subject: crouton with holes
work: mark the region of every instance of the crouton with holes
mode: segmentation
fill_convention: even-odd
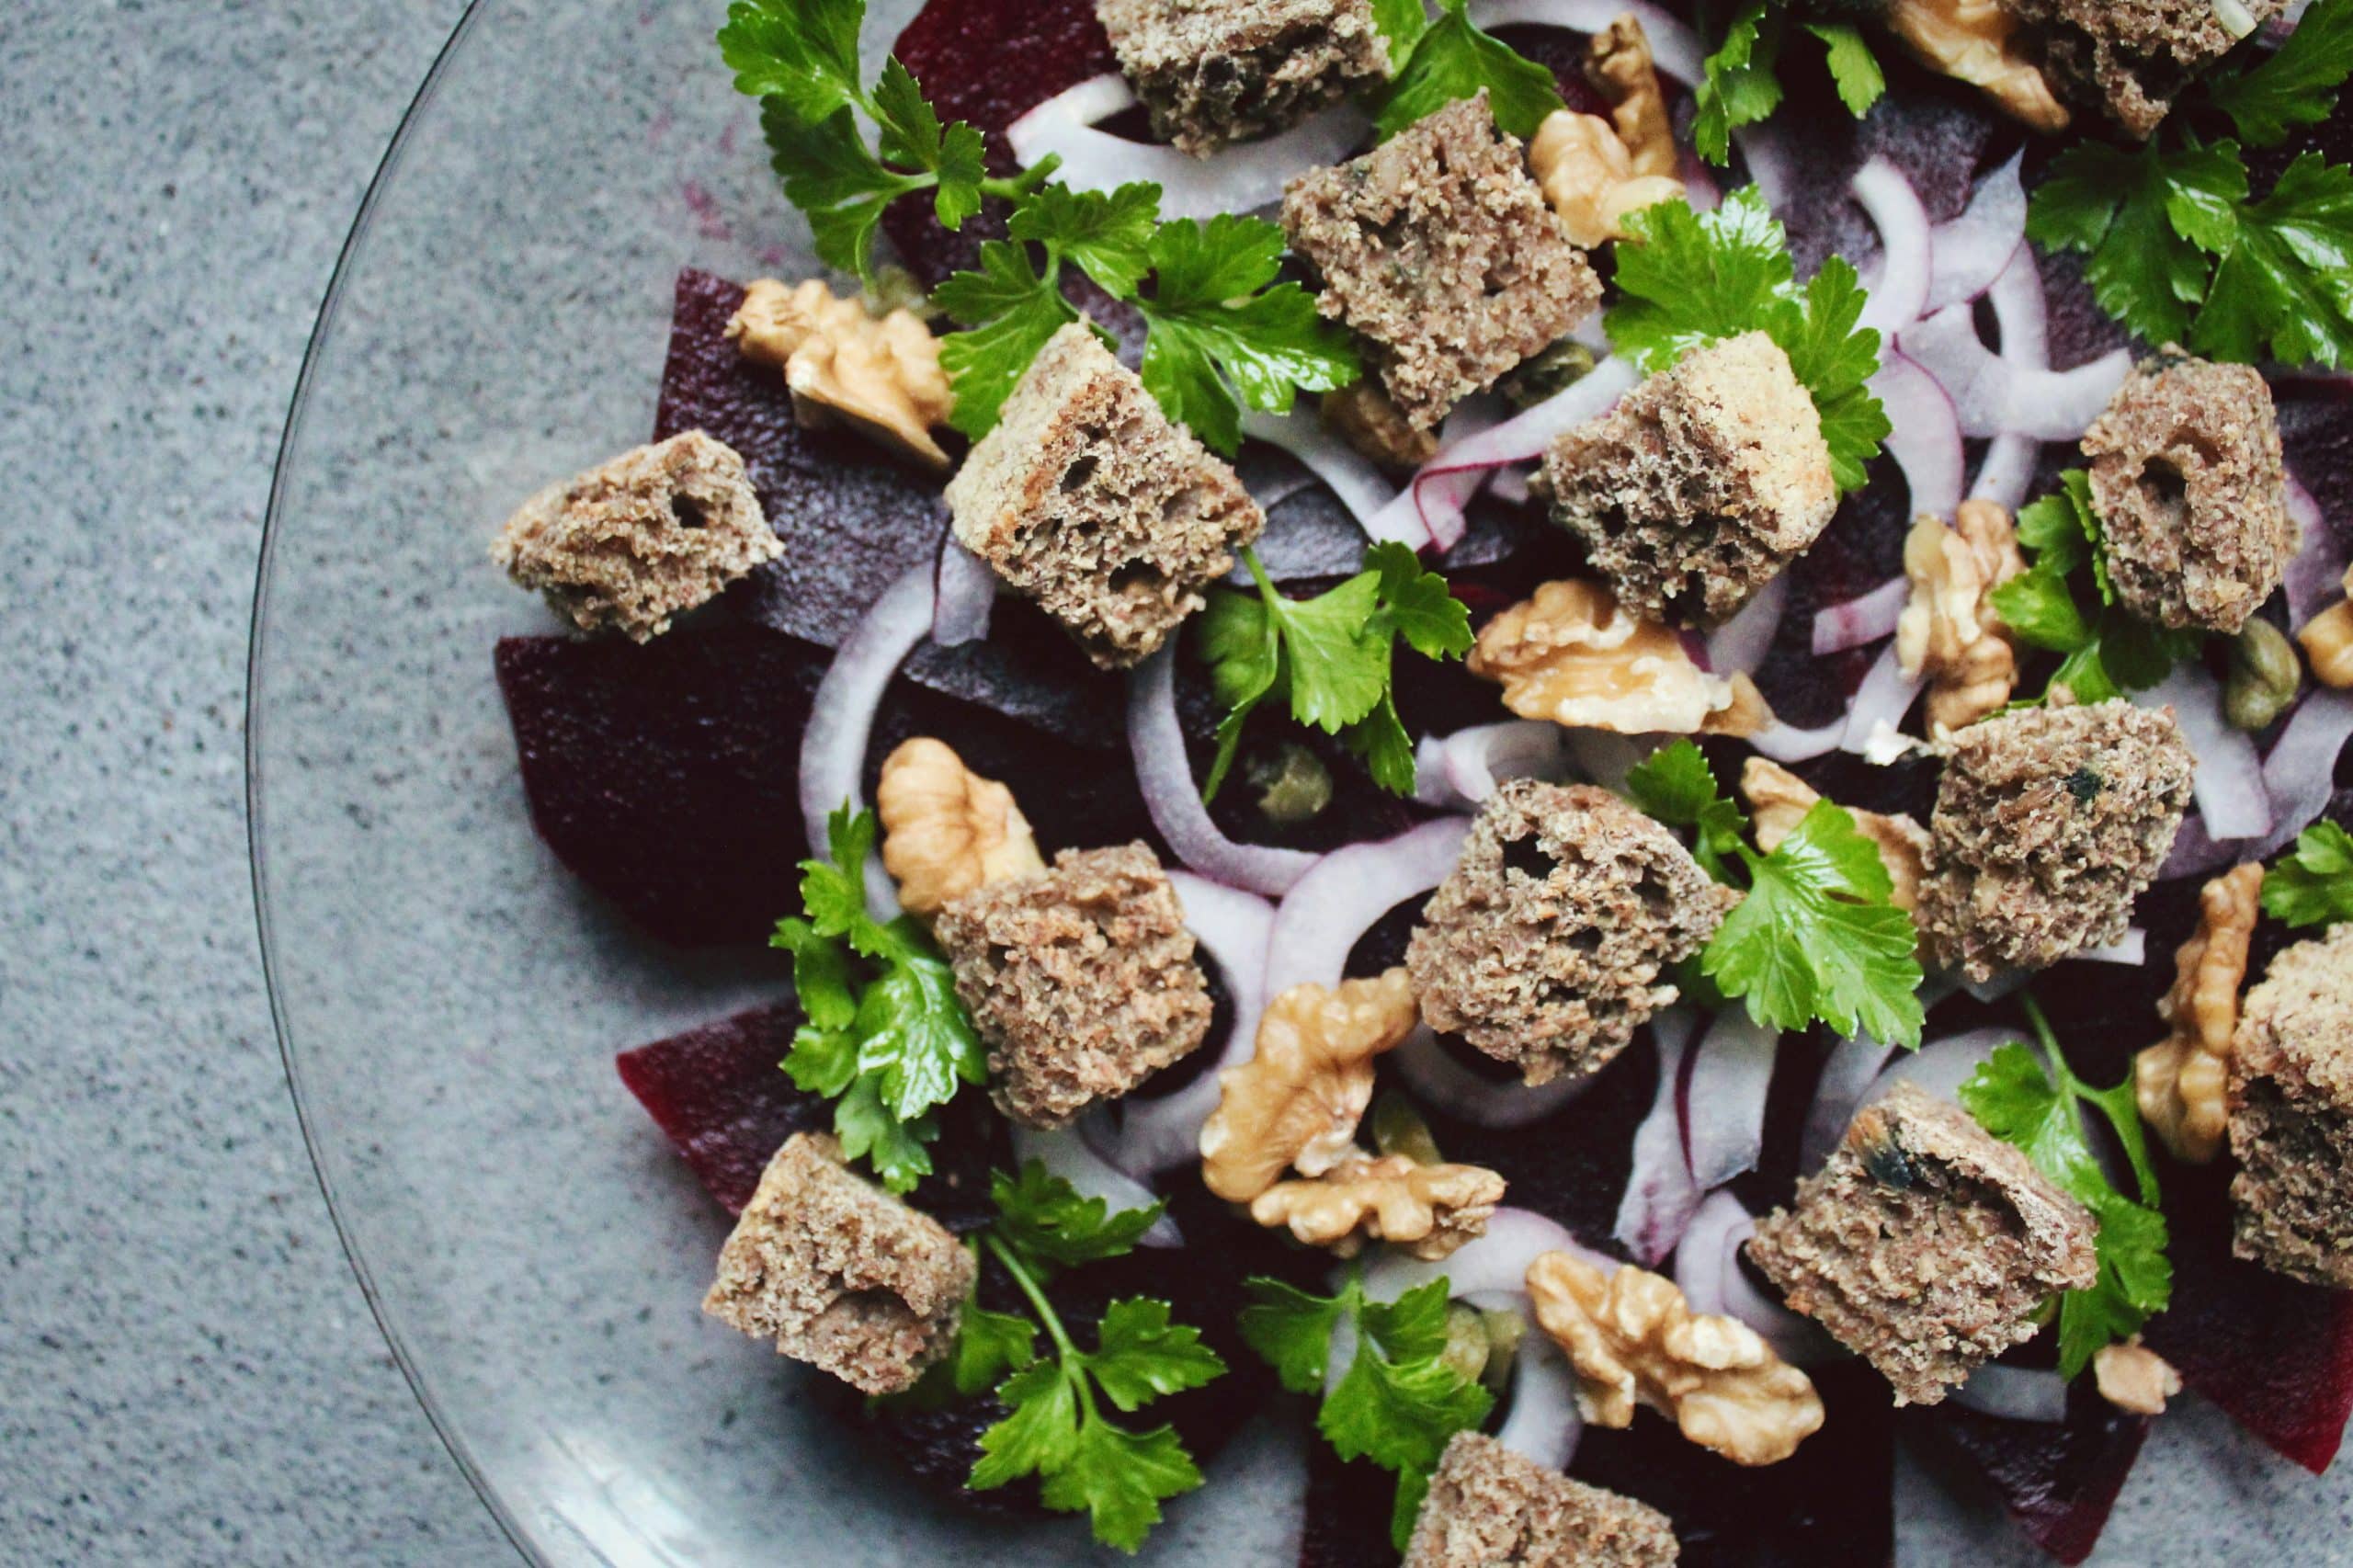
[[[961,1305],[974,1286],[974,1258],[942,1224],[847,1170],[834,1137],[802,1132],[790,1139],[773,1158],[720,1256],[717,1277],[702,1305],[705,1312],[753,1337],[774,1341],[779,1353],[826,1370],[870,1396],[903,1392],[953,1342]]]
[[[1322,278],[1319,309],[1358,334],[1390,398],[1414,429],[1431,429],[1463,398],[1485,388],[1567,334],[1596,309],[1599,281],[1527,170],[1520,141],[1496,128],[1484,90],[1424,118],[1359,159],[1295,176],[1287,188],[1281,218],[1291,246]]]
[[[2123,605],[2144,621],[2234,635],[2279,586],[2299,544],[2299,530],[2286,510],[2282,446],[2272,398],[2261,375],[2250,366],[2213,363],[2168,351],[2140,365],[2082,439],[2109,575]]]
[[[2201,73],[2283,8],[2284,0],[2007,0],[2007,8],[2025,27],[2030,48],[2038,46],[2044,72],[2064,97],[2105,114],[2130,135],[2145,140],[2168,115],[2174,101]]]
[[[1760,1221],[1746,1255],[1784,1294],[1790,1307],[1812,1317],[1887,1378],[1900,1403],[1938,1403],[1976,1368],[2034,1335],[2043,1302],[2056,1291],[2086,1288],[2095,1279],[2097,1221],[2089,1210],[2042,1176],[2023,1152],[1991,1136],[1961,1108],[1901,1082],[1887,1096],[1856,1113],[1839,1149],[1797,1191],[1795,1205]]]
[[[2114,699],[2094,706],[2035,708],[1995,715],[1958,732],[1949,742],[1930,826],[1930,846],[1916,915],[1925,946],[1938,963],[1980,983],[2000,971],[2040,970],[2082,950],[2120,940],[2134,901],[2156,878],[2188,805],[2195,758],[2170,710]]]
[[[1005,403],[999,423],[975,446],[946,490],[956,536],[1017,592],[1033,600],[1066,630],[1098,667],[1127,668],[1148,657],[1186,618],[1204,606],[1203,589],[1233,570],[1237,551],[1256,540],[1266,519],[1235,474],[1182,426],[1168,420],[1136,374],[1120,364],[1083,323],[1074,323],[1051,338]]]
[[[2279,1273],[2313,1284],[2353,1290],[2353,925],[2339,924],[2323,937],[2296,943],[2273,959],[2263,981],[2247,994],[2234,1042],[2229,1088],[2229,1141],[2240,1168],[2233,1181],[2236,1253]]]
[[[1511,1450],[1495,1438],[1466,1430],[1452,1437],[1432,1478],[1405,1552],[1404,1568],[1670,1568],[1678,1560],[1678,1542],[1667,1517],[1641,1502],[1576,1481]]]
[[[1097,10],[1126,79],[1150,112],[1155,134],[1194,156],[1205,157],[1228,143],[1279,131],[1342,97],[1357,83],[1386,75],[1390,62],[1370,0],[1097,0]]]
[[[1518,778],[1502,785],[1482,809],[1454,869],[1429,901],[1409,943],[1407,963],[1427,1024],[1518,1069],[1529,1085],[1596,1072],[1626,1048],[1637,1028],[1679,995],[1665,973],[1710,938],[1738,895],[1711,879],[1668,830],[1601,788]]]
[[[1179,900],[1152,849],[1140,843],[1117,847],[1059,853],[1051,870],[988,884],[945,904],[934,931],[953,969],[958,994],[989,1050],[991,1094],[1006,1116],[1040,1129],[1065,1125],[1091,1104],[1118,1098],[1200,1046],[1213,1008]]]
[[[1555,520],[1582,541],[1591,563],[1631,613],[1654,623],[1713,627],[1732,618],[1755,593],[1815,541],[1837,507],[1837,491],[1818,412],[1782,349],[1762,332],[1752,332],[1688,353],[1674,368],[1652,376],[1605,415],[1560,435],[1546,453],[1541,478]]]
[[[698,429],[635,449],[534,495],[507,521],[493,546],[492,555],[518,585],[541,591],[552,607],[585,631],[616,628],[641,643],[668,630],[674,617],[710,601],[734,581],[781,552],[782,544],[767,523],[739,453]]]

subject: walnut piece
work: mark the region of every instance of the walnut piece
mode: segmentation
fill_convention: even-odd
[[[1752,756],[1745,760],[1740,780],[1741,792],[1750,803],[1757,848],[1768,854],[1794,829],[1822,795],[1791,772],[1765,757]],[[1849,809],[1859,829],[1874,843],[1893,883],[1890,901],[1906,911],[1915,908],[1930,838],[1926,829],[1905,814],[1892,815]]]
[[[1355,1153],[1354,1135],[1371,1096],[1375,1057],[1402,1043],[1418,1023],[1418,1010],[1406,970],[1399,966],[1370,979],[1345,980],[1334,990],[1312,983],[1291,987],[1273,998],[1260,1017],[1252,1059],[1220,1072],[1220,1103],[1202,1127],[1199,1141],[1205,1185],[1228,1201],[1247,1202],[1265,1193],[1289,1166],[1310,1177],[1323,1175]]]
[[[1577,1374],[1579,1407],[1586,1420],[1610,1428],[1631,1426],[1637,1403],[1674,1418],[1685,1437],[1746,1467],[1786,1460],[1825,1419],[1823,1403],[1805,1373],[1781,1361],[1755,1331],[1732,1317],[1692,1313],[1680,1290],[1671,1280],[1627,1264],[1607,1273],[1578,1256],[1558,1251],[1540,1255],[1529,1267],[1525,1279],[1539,1324],[1563,1347]]]
[[[2094,1354],[2093,1368],[2097,1391],[2111,1405],[2129,1414],[2153,1417],[2164,1414],[2168,1399],[2181,1392],[2184,1386],[2177,1371],[2166,1360],[2144,1346],[2137,1334],[2126,1342],[2104,1346]]]
[[[1899,665],[1906,675],[1929,677],[1927,711],[1931,734],[1940,735],[1968,725],[2006,705],[2018,677],[2016,650],[2010,635],[1986,599],[1991,590],[2025,571],[2009,512],[1994,503],[1972,500],[1961,503],[1952,528],[1925,513],[1915,522],[1904,543],[1904,568],[1913,594],[1899,621],[1895,642]]]
[[[1881,18],[1883,25],[1914,56],[1934,70],[1977,87],[2003,111],[2032,129],[2048,133],[2065,130],[2072,118],[2036,63],[2013,37],[2020,24],[2003,0],[1892,0]]]
[[[2207,882],[2200,894],[2200,926],[2177,951],[2177,979],[2157,1007],[2171,1031],[2166,1039],[2139,1052],[2134,1062],[2135,1095],[2142,1116],[2177,1157],[2191,1165],[2211,1163],[2223,1145],[2228,1122],[2227,1083],[2251,941],[2258,915],[2263,867],[2251,861]]]
[[[1672,199],[1682,197],[1681,181],[1673,179],[1680,165],[1671,119],[1646,31],[1637,13],[1624,12],[1590,39],[1584,65],[1585,78],[1610,104],[1610,119],[1616,135],[1628,153],[1636,176],[1666,176],[1676,185]]]
[[[2334,688],[2353,687],[2353,598],[2341,600],[2315,616],[2296,634],[2316,679]],[[2342,585],[2348,596],[2353,596],[2353,568],[2348,568]]]
[[[1354,1153],[1315,1179],[1280,1181],[1250,1201],[1252,1220],[1267,1228],[1288,1227],[1297,1241],[1328,1248],[1340,1257],[1354,1257],[1369,1240],[1399,1244],[1416,1257],[1433,1261],[1444,1258],[1481,1233],[1506,1189],[1504,1178],[1484,1167],[1453,1164],[1423,1164],[1404,1153],[1378,1157]]]
[[[1674,631],[1627,615],[1606,587],[1585,580],[1564,579],[1540,585],[1533,598],[1508,608],[1483,628],[1467,662],[1472,673],[1502,683],[1506,705],[1522,717],[1631,734],[1650,733],[1751,734],[1771,723],[1771,714],[1745,675],[1722,680],[1700,670]]]
[[[876,791],[877,811],[884,832],[881,852],[884,866],[899,885],[900,903],[911,913],[927,916],[959,896],[990,883],[1043,873],[1045,867],[1030,828],[1007,786],[970,771],[953,748],[932,737],[915,737],[900,744],[884,762]]]
[[[1669,176],[1636,174],[1632,154],[1608,120],[1563,108],[1547,116],[1528,147],[1529,166],[1573,243],[1589,251],[1606,242],[1631,237],[1623,221],[1631,212],[1685,196],[1682,182]]]
[[[951,460],[930,434],[930,427],[945,423],[955,401],[939,362],[939,344],[923,321],[904,308],[876,318],[857,298],[836,299],[823,280],[811,279],[792,288],[772,278],[752,282],[725,332],[746,358],[782,369],[801,424],[813,427],[839,422],[937,472],[947,472]]]

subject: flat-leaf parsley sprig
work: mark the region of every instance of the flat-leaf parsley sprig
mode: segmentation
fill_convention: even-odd
[[[952,971],[920,925],[908,915],[877,923],[866,908],[863,870],[877,836],[874,817],[845,807],[835,811],[828,823],[829,858],[801,862],[803,915],[779,920],[770,945],[791,952],[799,1002],[807,1020],[797,1033],[783,1067],[800,1088],[835,1100],[835,1131],[847,1158],[867,1159],[888,1189],[904,1194],[932,1169],[927,1145],[938,1135],[934,1111],[952,1099],[960,1083],[985,1082],[985,1051],[955,994]]]
[[[2108,572],[2087,473],[2080,469],[2064,472],[2059,489],[2019,510],[2017,526],[2018,543],[2033,556],[2029,570],[1992,590],[1988,603],[2020,642],[2063,656],[2046,682],[2045,692],[2063,686],[2081,703],[2103,701],[2159,684],[2177,662],[2196,653],[2200,634],[2148,625],[2121,607]],[[2097,602],[2089,612],[2079,604],[2077,587],[2087,587]]]
[[[1734,14],[1718,48],[1704,60],[1702,79],[1695,92],[1694,148],[1710,162],[1721,166],[1728,162],[1732,131],[1766,120],[1779,108],[1785,96],[1777,74],[1791,21],[1790,0],[1748,0]],[[1825,66],[1842,105],[1854,116],[1860,119],[1885,92],[1886,81],[1875,53],[1855,23],[1827,18],[1804,21],[1799,27],[1823,47]]]
[[[1449,1285],[1441,1277],[1385,1303],[1370,1299],[1353,1270],[1335,1296],[1323,1297],[1262,1276],[1246,1282],[1252,1301],[1239,1318],[1242,1335],[1291,1392],[1312,1393],[1325,1391],[1336,1334],[1344,1329],[1355,1347],[1347,1368],[1324,1395],[1317,1417],[1318,1429],[1343,1460],[1365,1459],[1399,1475],[1392,1534],[1402,1550],[1443,1450],[1455,1433],[1478,1428],[1492,1409],[1493,1394],[1447,1362]]]
[[[1879,368],[1880,334],[1858,325],[1867,297],[1854,267],[1842,257],[1830,257],[1802,289],[1797,286],[1783,229],[1754,186],[1733,192],[1715,210],[1700,214],[1683,202],[1661,203],[1633,214],[1626,222],[1637,244],[1618,245],[1615,281],[1621,296],[1605,318],[1611,344],[1646,373],[1665,369],[1693,348],[1759,329],[1781,347],[1816,405],[1839,490],[1851,491],[1866,483],[1866,466],[1892,429],[1885,410],[1866,384]]]
[[[1258,594],[1220,590],[1212,594],[1199,635],[1217,694],[1228,710],[1218,730],[1219,748],[1202,793],[1213,800],[1233,765],[1248,717],[1269,697],[1286,701],[1295,721],[1336,736],[1365,763],[1376,783],[1392,793],[1411,793],[1415,774],[1414,748],[1396,710],[1392,687],[1395,642],[1400,639],[1431,660],[1461,657],[1472,644],[1468,608],[1453,597],[1445,577],[1425,570],[1408,547],[1388,540],[1367,548],[1364,571],[1313,599],[1290,599],[1277,590],[1253,550],[1243,551]]]
[[[1376,116],[1378,133],[1384,140],[1453,102],[1488,91],[1490,107],[1499,128],[1524,140],[1531,138],[1547,115],[1563,107],[1552,72],[1476,27],[1468,17],[1465,0],[1441,0],[1440,15],[1433,21],[1418,0],[1375,0],[1376,19],[1386,39],[1393,73],[1378,95]]]
[[[2353,835],[2334,822],[2321,820],[2303,829],[2290,850],[2265,872],[2260,897],[2263,912],[2293,927],[2303,927],[2353,920]]]
[[[1693,831],[1695,858],[1719,881],[1746,890],[1699,955],[1699,971],[1727,997],[1740,998],[1757,1024],[1788,1032],[1820,1020],[1847,1037],[1861,1032],[1887,1043],[1917,1047],[1925,1022],[1915,932],[1910,915],[1891,902],[1892,881],[1876,845],[1861,832],[1849,812],[1824,799],[1767,855],[1745,841],[1746,817],[1722,792],[1702,752],[1687,738],[1664,748],[1629,772],[1626,792],[1636,806],[1667,825]]]
[[[1961,1103],[1990,1133],[2024,1150],[2040,1171],[2091,1210],[2098,1221],[2097,1278],[2089,1288],[2064,1292],[2059,1301],[2060,1371],[2070,1379],[2082,1372],[2100,1347],[2127,1339],[2169,1301],[2172,1272],[2165,1252],[2169,1238],[2131,1075],[2105,1090],[2085,1084],[2070,1068],[2044,1013],[2030,994],[2021,994],[2021,1002],[2041,1051],[2041,1061],[2023,1042],[2003,1045],[1960,1089]],[[2087,1140],[2078,1101],[2095,1107],[2111,1126],[2133,1172],[2139,1200],[2115,1187]]]
[[[1112,1301],[1096,1326],[1094,1349],[1082,1348],[1044,1290],[1058,1269],[1124,1256],[1160,1216],[1161,1206],[1113,1213],[1102,1199],[1086,1199],[1032,1161],[1016,1177],[997,1172],[991,1184],[998,1218],[978,1243],[1006,1272],[1030,1305],[1035,1321],[967,1303],[952,1367],[957,1389],[969,1396],[992,1387],[1009,1414],[983,1432],[969,1486],[984,1491],[1035,1474],[1049,1509],[1088,1512],[1097,1541],[1133,1553],[1161,1517],[1161,1501],[1199,1487],[1202,1475],[1174,1429],[1165,1424],[1141,1433],[1113,1420],[1103,1406],[1131,1415],[1160,1397],[1202,1386],[1224,1373],[1224,1363],[1193,1327],[1173,1322],[1168,1301],[1141,1297]],[[1050,1343],[1046,1356],[1037,1354],[1040,1328]]]

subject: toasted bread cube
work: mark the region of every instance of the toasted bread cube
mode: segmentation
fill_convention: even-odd
[[[1188,153],[1205,157],[1227,143],[1281,131],[1343,96],[1357,82],[1387,74],[1390,62],[1370,0],[1097,0],[1097,9],[1127,80],[1150,111],[1155,133]]]
[[[1545,456],[1544,478],[1556,520],[1582,541],[1592,563],[1631,613],[1654,623],[1716,626],[1732,618],[1756,592],[1813,543],[1836,510],[1837,492],[1817,409],[1782,349],[1762,332],[1751,332],[1688,353],[1676,366],[1647,380],[1605,415],[1558,436]]]
[[[493,547],[493,557],[522,586],[540,590],[555,608],[587,631],[613,626],[642,643],[667,630],[676,615],[707,603],[734,581],[781,552],[782,543],[768,525],[738,452],[699,430],[634,449],[533,496],[508,520]]]
[[[1120,1097],[1201,1045],[1213,1008],[1177,896],[1151,848],[1136,843],[1112,848],[1060,852],[1051,869],[1038,875],[992,882],[948,903],[938,915],[934,931],[954,971],[958,994],[988,1049],[992,1096],[1008,1118],[1040,1129],[1063,1126],[1091,1104]]]
[[[972,1291],[976,1273],[973,1257],[941,1223],[847,1170],[834,1137],[802,1132],[789,1139],[774,1157],[724,1246],[702,1310],[753,1337],[773,1339],[779,1353],[818,1367],[870,1396],[902,1392],[953,1342],[962,1303]]]
[[[1670,1568],[1678,1559],[1679,1545],[1667,1517],[1643,1503],[1566,1477],[1511,1450],[1493,1437],[1467,1430],[1451,1437],[1431,1481],[1406,1551],[1404,1568]]]
[[[2071,100],[2100,110],[2131,136],[2146,139],[2164,119],[2179,94],[2238,41],[2211,0],[2009,0],[2008,8],[2040,42],[2043,71]],[[2284,7],[2284,0],[2243,0],[2239,7],[2250,29],[2258,28]]]
[[[1791,1308],[1813,1317],[1889,1379],[1899,1403],[1938,1403],[1975,1369],[2037,1333],[2039,1309],[2054,1291],[2085,1288],[2095,1279],[2097,1223],[2090,1211],[2043,1176],[2021,1151],[1987,1134],[1965,1111],[1906,1082],[1857,1113],[1843,1142],[1820,1172],[1800,1184],[1794,1210],[1780,1210],[1759,1222],[1746,1255],[1785,1294]]]
[[[2234,1040],[2229,1089],[2231,1149],[2240,1166],[2231,1187],[2236,1212],[2234,1252],[2279,1273],[2319,1286],[2353,1290],[2353,925],[2339,924],[2324,937],[2297,943],[2279,953],[2245,999]]]
[[[1126,668],[1148,657],[1186,618],[1204,606],[1203,589],[1233,570],[1236,551],[1256,540],[1266,519],[1232,469],[1211,453],[1183,426],[1170,423],[1137,376],[1118,362],[1084,324],[1074,323],[1050,339],[1004,406],[999,423],[977,444],[946,490],[957,539],[1064,627],[1099,667]]]
[[[1290,182],[1281,217],[1292,248],[1322,275],[1322,313],[1343,321],[1365,341],[1390,398],[1414,429],[1431,429],[1461,399],[1483,389],[1568,333],[1597,305],[1601,285],[1527,170],[1521,142],[1497,129],[1484,92],[1427,116],[1372,152],[1344,165],[1312,170]]]

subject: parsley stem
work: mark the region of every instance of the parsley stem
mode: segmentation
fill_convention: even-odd
[[[1012,1248],[993,1232],[983,1233],[983,1243],[1002,1264],[1029,1300],[1035,1313],[1056,1347],[1063,1375],[1073,1386],[1086,1419],[1092,1420],[1098,1416],[1090,1380],[1083,1374],[1085,1358],[1071,1338],[1039,1282]]]
[[[2065,1059],[2048,1018],[2030,992],[2022,991],[2018,994],[2020,1005],[2035,1033],[2059,1086],[2073,1095],[2080,1092],[2081,1087]]]

